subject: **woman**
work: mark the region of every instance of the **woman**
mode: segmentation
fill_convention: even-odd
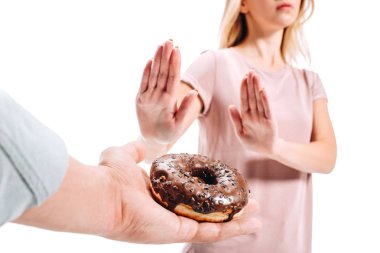
[[[240,170],[246,178],[261,207],[260,218],[264,227],[258,232],[249,236],[239,237],[213,244],[193,244],[186,247],[186,252],[247,252],[280,253],[311,252],[312,212],[312,173],[330,173],[334,167],[336,158],[336,144],[332,125],[328,114],[326,94],[318,75],[310,71],[295,68],[291,64],[299,54],[307,57],[307,51],[301,38],[302,23],[309,8],[313,9],[314,4],[313,0],[291,0],[287,1],[265,0],[227,0],[224,14],[221,25],[221,49],[203,53],[187,70],[180,81],[180,58],[178,48],[173,48],[171,40],[158,47],[154,59],[146,65],[137,101],[137,112],[142,136],[152,147],[150,151],[152,157],[166,152],[171,146],[186,130],[193,121],[198,118],[200,124],[199,143],[199,153],[221,160]]]

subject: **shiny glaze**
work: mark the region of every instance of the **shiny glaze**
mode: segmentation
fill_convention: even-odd
[[[155,192],[160,196],[162,201],[166,203],[168,209],[173,211],[176,206],[180,203],[188,205],[196,212],[206,214],[216,212],[221,212],[229,215],[227,221],[232,219],[234,214],[239,212],[248,202],[248,188],[245,180],[237,170],[219,161],[215,161],[211,160],[205,156],[186,154],[167,154],[155,160],[152,164],[150,175],[151,184]]]

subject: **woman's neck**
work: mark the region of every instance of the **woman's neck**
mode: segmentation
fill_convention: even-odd
[[[281,54],[281,47],[283,35],[283,30],[279,30],[272,32],[266,32],[259,29],[255,29],[255,31],[250,30],[247,36],[243,42],[237,46],[236,45],[236,49],[243,53],[249,62],[253,65],[268,70],[277,70],[283,68],[286,64]]]

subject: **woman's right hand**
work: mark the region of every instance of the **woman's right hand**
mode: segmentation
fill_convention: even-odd
[[[136,110],[142,136],[146,142],[150,144],[165,145],[169,144],[175,141],[181,133],[181,127],[185,124],[184,120],[186,115],[197,98],[197,92],[192,90],[184,97],[180,105],[177,107],[177,91],[180,78],[180,65],[181,59],[179,49],[173,46],[173,43],[170,39],[158,47],[153,59],[148,61],[144,70],[139,91],[136,98]]]

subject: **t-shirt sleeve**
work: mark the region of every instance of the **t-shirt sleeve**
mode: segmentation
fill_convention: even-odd
[[[216,67],[216,57],[214,51],[205,51],[190,65],[183,75],[181,80],[191,86],[198,91],[203,103],[203,107],[201,115],[206,115],[209,109],[212,100],[213,90],[215,85]]]
[[[319,75],[313,72],[308,73],[311,77],[311,88],[313,100],[321,99],[323,98],[327,99],[327,95],[325,89],[319,76]]]
[[[57,191],[61,184],[68,168],[68,156],[65,144],[56,134],[46,127],[25,110],[0,89],[0,226],[6,222],[13,220],[20,216],[23,212],[33,206],[40,204],[55,192]]]

